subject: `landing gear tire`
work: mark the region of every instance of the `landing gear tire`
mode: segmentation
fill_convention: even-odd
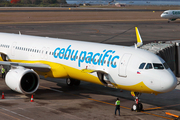
[[[143,110],[143,105],[140,103],[136,104],[133,104],[131,111],[135,111],[139,112]]]
[[[135,92],[131,92],[132,96],[134,96],[135,100],[135,105],[134,103],[131,110],[134,111],[139,112],[143,110],[143,106],[141,102],[140,101],[139,97],[141,94],[142,93]]]
[[[80,80],[78,80],[67,78],[66,80],[66,84],[69,86],[74,86],[72,85],[79,86],[80,84]]]
[[[142,103],[138,103],[138,107],[139,111],[142,111],[143,110],[143,106]]]
[[[75,86],[79,86],[80,84],[80,80],[75,80],[74,83]]]
[[[74,84],[74,80],[73,80],[69,78],[66,79],[66,84],[69,86],[73,86]]]

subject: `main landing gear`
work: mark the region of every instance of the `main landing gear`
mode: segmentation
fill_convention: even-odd
[[[134,103],[131,109],[132,111],[136,111],[139,112],[143,110],[143,106],[141,102],[140,104],[140,100],[139,97],[141,94],[142,93],[135,92],[131,92],[132,95],[135,99],[135,105]]]
[[[78,80],[67,78],[66,80],[66,84],[69,86],[74,86],[72,85],[79,86],[80,85],[80,81]]]

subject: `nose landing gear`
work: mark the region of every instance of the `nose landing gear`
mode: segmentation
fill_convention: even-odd
[[[136,111],[139,112],[143,110],[143,106],[141,102],[140,101],[139,97],[141,94],[142,93],[135,92],[131,92],[132,95],[135,99],[135,105],[134,103],[131,109],[132,111]]]

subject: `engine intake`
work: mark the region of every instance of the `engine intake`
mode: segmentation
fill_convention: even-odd
[[[23,67],[19,66],[17,66],[17,67],[10,69],[8,73],[6,74],[5,81],[8,87],[17,92],[25,94],[31,94],[35,92],[37,90],[39,86],[39,78],[38,74],[34,71],[30,69],[27,69]]]

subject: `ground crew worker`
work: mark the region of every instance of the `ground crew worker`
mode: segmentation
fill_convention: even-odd
[[[1,71],[2,75],[3,80],[5,77],[5,70],[3,66],[2,67]]]
[[[115,111],[115,116],[116,114],[117,109],[119,113],[119,117],[120,115],[120,101],[118,97],[115,103],[116,106]]]

